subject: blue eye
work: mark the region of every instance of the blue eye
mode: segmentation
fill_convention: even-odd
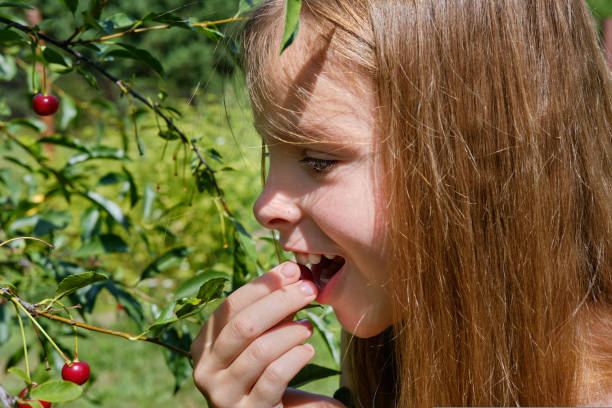
[[[328,172],[333,169],[333,167],[337,164],[338,160],[323,159],[310,157],[303,157],[299,162],[304,166],[316,173],[324,173]]]

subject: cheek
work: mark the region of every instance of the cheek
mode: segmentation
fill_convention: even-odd
[[[380,210],[376,197],[371,188],[371,184],[366,181],[357,185],[346,184],[341,188],[337,188],[326,192],[317,204],[319,208],[320,220],[326,227],[327,233],[332,237],[346,244],[350,241],[355,245],[370,246],[377,242],[383,237],[384,215]]]

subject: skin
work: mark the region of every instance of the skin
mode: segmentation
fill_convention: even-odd
[[[264,114],[258,117],[256,125],[267,143],[270,154],[270,167],[266,184],[254,207],[255,216],[262,226],[279,231],[280,243],[285,250],[306,253],[340,255],[347,261],[330,290],[319,293],[312,281],[299,281],[300,269],[294,262],[283,263],[230,295],[207,321],[192,345],[195,384],[216,408],[231,407],[342,407],[340,403],[329,398],[288,389],[287,384],[314,355],[312,345],[302,344],[313,332],[309,322],[292,322],[294,314],[315,299],[331,305],[344,328],[360,337],[377,335],[392,323],[390,295],[386,287],[387,258],[385,254],[384,209],[379,179],[383,171],[376,154],[375,105],[373,94],[365,85],[356,83],[352,73],[337,69],[328,54],[329,44],[314,40],[306,23],[294,44],[280,59],[279,66],[270,67],[280,74],[274,101],[282,101],[278,106],[267,106]],[[288,110],[293,112],[291,123],[310,139],[307,143],[281,142],[265,131],[271,120],[279,120]],[[295,97],[298,88],[309,90],[307,100]]]

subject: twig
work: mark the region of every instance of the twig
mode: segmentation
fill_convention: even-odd
[[[29,237],[25,236],[23,237],[17,237],[9,239],[0,243],[0,247],[5,245],[13,241],[21,239],[28,239],[38,241],[42,243],[51,248],[56,248],[53,245],[41,239],[34,237]]]
[[[120,337],[130,340],[135,340],[144,341],[160,345],[178,353],[188,358],[191,358],[190,353],[174,346],[163,342],[155,338],[151,338],[143,336],[136,336],[131,334],[109,329],[102,328],[62,317],[45,312],[38,311],[35,313],[48,319],[60,322],[66,324],[79,327],[88,330],[103,333]]]
[[[173,25],[169,24],[163,24],[165,25],[160,25],[148,27],[135,28],[133,27],[126,31],[113,34],[97,38],[86,40],[81,40],[75,41],[71,44],[81,44],[97,42],[102,42],[121,37],[129,34],[150,31],[168,29],[174,27]],[[222,24],[246,20],[248,18],[240,17],[229,18],[210,22],[192,23],[189,25],[193,26],[205,28],[212,25]],[[69,44],[73,37],[66,41],[66,43]]]
[[[222,197],[222,193],[215,176],[215,171],[207,162],[197,147],[179,128],[174,125],[173,120],[163,113],[159,108],[157,104],[153,104],[147,100],[144,96],[124,84],[122,80],[116,77],[108,71],[97,62],[86,57],[77,51],[73,49],[67,44],[45,34],[6,18],[0,16],[0,22],[29,34],[35,35],[38,38],[46,41],[63,50],[75,58],[77,63],[82,62],[93,68],[115,84],[124,92],[129,94],[138,100],[164,120],[168,128],[177,133],[182,141],[189,146],[190,150],[194,152],[199,162],[196,171],[203,165],[210,174],[212,185],[226,212],[229,216],[233,216],[225,201]]]
[[[0,400],[3,404],[3,408],[13,408],[17,402],[18,398],[14,396],[7,392],[5,388],[1,385],[0,386]]]
[[[20,298],[18,295],[8,288],[4,287],[0,287],[0,295],[6,295],[18,302],[32,317],[42,316],[50,320],[56,321],[73,326],[76,326],[88,330],[116,336],[131,340],[136,340],[150,342],[164,347],[182,355],[188,358],[191,358],[190,353],[174,346],[163,342],[158,339],[135,335],[114,330],[102,328],[73,320],[69,319],[43,311],[37,309],[35,305],[29,303]]]

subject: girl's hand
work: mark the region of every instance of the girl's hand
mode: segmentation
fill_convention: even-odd
[[[216,408],[262,408],[300,406],[315,406],[311,405],[282,404],[288,382],[314,357],[314,349],[310,344],[300,344],[312,335],[312,327],[308,321],[295,322],[291,321],[295,313],[316,298],[317,289],[313,283],[307,280],[299,281],[300,271],[296,263],[286,262],[250,283],[238,289],[224,301],[207,321],[192,344],[191,352],[194,363],[194,383]]]

